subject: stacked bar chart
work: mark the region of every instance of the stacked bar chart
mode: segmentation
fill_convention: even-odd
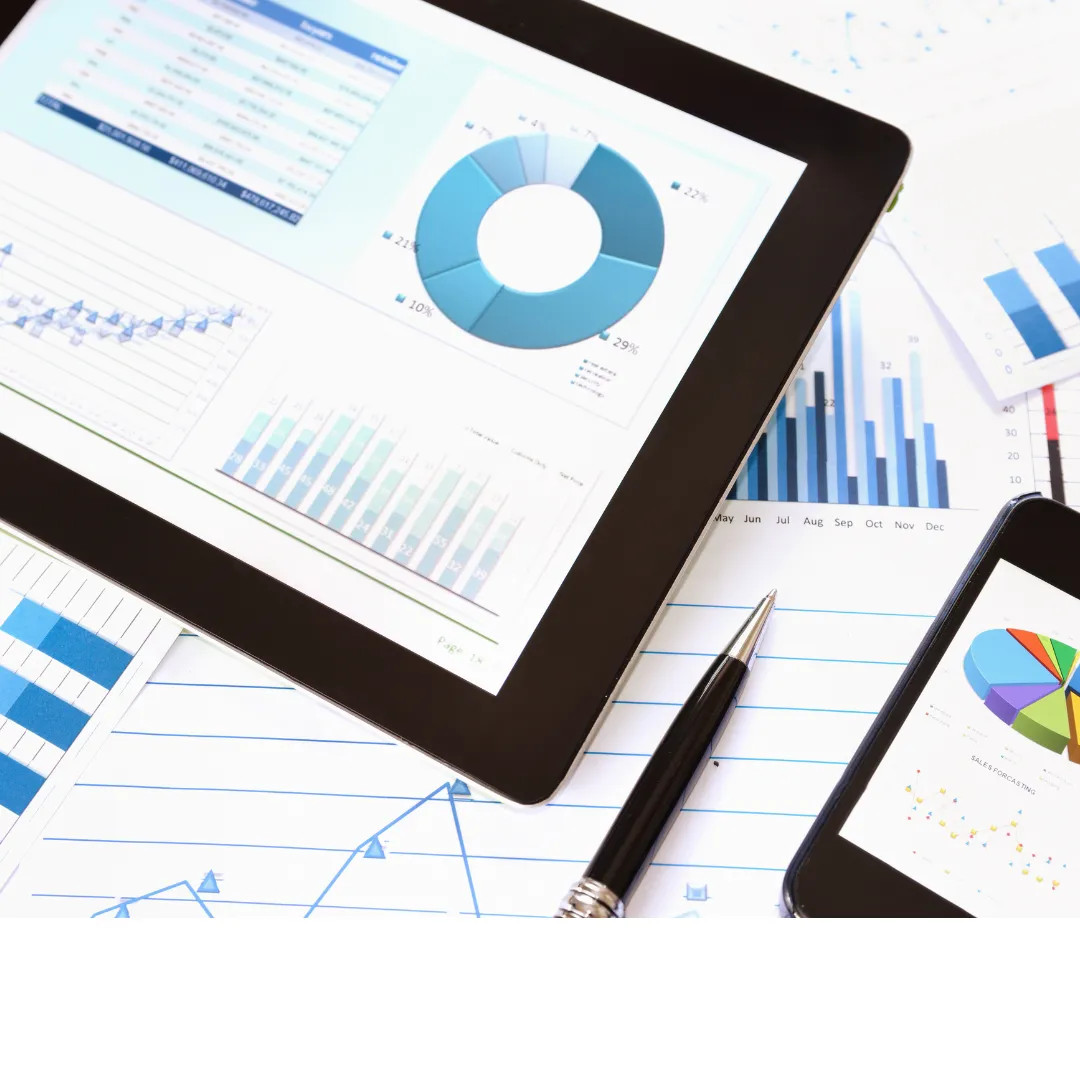
[[[0,590],[0,827],[1,842],[45,786],[51,773],[88,727],[96,711],[127,670],[146,633],[142,627],[127,635],[139,611],[135,606],[122,618],[110,619],[118,600],[105,598],[100,588],[78,587],[73,577],[68,589],[59,588],[55,594],[71,618],[7,588]],[[88,615],[100,599],[109,609],[107,617],[104,605],[94,621],[109,622],[121,641],[133,640],[128,649],[75,621]]]
[[[893,369],[894,361],[875,360],[873,375],[864,355],[859,295],[852,291],[834,305],[830,320],[831,349],[814,355],[824,357],[819,368],[795,379],[793,390],[782,400],[737,481],[731,498],[739,500],[939,508],[950,507],[948,467],[938,455],[936,426],[925,419],[921,355],[912,350],[906,355],[908,379],[878,374]],[[848,333],[845,337],[845,307]]]
[[[1069,346],[1063,336],[1064,327],[1058,326],[1019,269],[1012,267],[983,278],[985,282],[1035,359],[1040,359],[1066,350]],[[1068,306],[1069,315],[1080,318],[1080,262],[1068,244],[1063,241],[1035,250],[1035,258],[1060,292]]]
[[[560,492],[552,491],[550,478],[531,486],[520,482],[521,470],[531,468],[525,455],[488,449],[498,442],[469,434],[438,448],[378,407],[351,405],[338,409],[301,397],[277,395],[255,412],[219,471],[307,520],[473,603],[485,606],[487,585],[521,535],[526,520],[552,529],[560,514]]]

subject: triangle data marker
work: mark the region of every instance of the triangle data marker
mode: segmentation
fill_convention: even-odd
[[[377,837],[370,843],[363,856],[364,859],[385,859],[386,857],[384,849]]]
[[[450,786],[449,793],[451,797],[471,797],[471,789],[462,780],[458,779]]]
[[[208,871],[197,891],[202,894],[220,894],[220,889],[218,883],[213,871]]]
[[[131,917],[127,904],[122,904],[117,910],[114,918],[120,919],[118,918],[130,919]]]

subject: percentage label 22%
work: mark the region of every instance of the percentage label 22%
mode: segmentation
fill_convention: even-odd
[[[698,188],[687,185],[683,185],[680,181],[676,181],[671,184],[672,189],[684,197],[692,201],[705,204],[710,201],[709,194]]]

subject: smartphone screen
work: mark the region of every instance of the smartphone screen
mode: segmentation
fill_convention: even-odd
[[[973,915],[1080,915],[1080,719],[1080,600],[1005,560],[999,561],[841,830],[840,836]]]

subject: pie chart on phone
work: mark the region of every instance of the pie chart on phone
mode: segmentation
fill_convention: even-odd
[[[1080,656],[1076,648],[1049,636],[1022,629],[1005,628],[984,631],[975,637],[964,658],[964,671],[970,686],[995,716],[1025,738],[1057,754],[1067,750],[1070,761],[1080,764]]]

